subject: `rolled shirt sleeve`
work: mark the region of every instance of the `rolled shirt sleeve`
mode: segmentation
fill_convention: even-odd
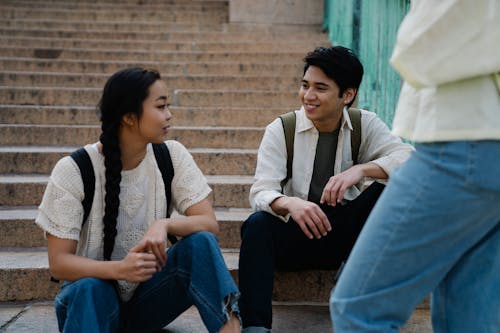
[[[272,123],[267,126],[259,148],[254,182],[250,190],[250,203],[254,211],[265,211],[284,220],[288,220],[288,216],[283,217],[275,213],[270,206],[272,202],[278,198],[283,196],[281,185],[281,181],[285,179],[287,174],[287,156],[285,138],[281,121],[278,117]]]
[[[386,124],[372,112],[362,110],[362,143],[360,147],[358,163],[372,163],[376,164],[384,170],[388,176],[398,167],[409,158],[414,149],[410,144],[403,143],[400,138],[392,134],[390,130]]]

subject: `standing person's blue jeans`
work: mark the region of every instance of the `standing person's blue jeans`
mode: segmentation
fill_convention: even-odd
[[[500,332],[500,141],[468,141],[422,144],[418,144],[416,153],[391,177],[390,182],[372,212],[353,250],[330,299],[331,313],[335,332],[396,332],[410,316],[413,309],[432,291],[432,321],[435,332]]]
[[[231,312],[238,314],[237,303],[239,292],[225,264],[215,236],[208,232],[197,232],[178,242],[167,251],[167,262],[162,271],[157,273],[149,280],[139,285],[131,300],[125,303],[121,303],[112,282],[94,278],[84,278],[72,283],[63,285],[55,300],[56,311],[60,332],[149,332],[164,327],[192,305],[196,306],[205,325],[210,333],[217,332],[228,320]]]

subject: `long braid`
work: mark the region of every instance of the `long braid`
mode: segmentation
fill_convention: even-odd
[[[121,173],[122,167],[121,154],[118,137],[119,123],[115,123],[107,124],[103,121],[102,126],[102,133],[100,138],[103,148],[106,181],[105,184],[105,211],[103,220],[104,228],[104,241],[103,256],[105,260],[110,260],[114,246],[117,230],[116,226],[120,202],[119,196],[120,192]]]
[[[99,107],[101,115],[101,131],[100,140],[104,157],[105,173],[105,205],[103,221],[103,254],[104,260],[110,260],[113,250],[117,233],[117,220],[120,204],[119,200],[122,165],[119,134],[123,116],[127,114],[133,114],[139,119],[142,114],[142,104],[149,94],[148,88],[156,81],[160,79],[160,75],[157,71],[140,68],[127,68],[112,75],[105,85]]]

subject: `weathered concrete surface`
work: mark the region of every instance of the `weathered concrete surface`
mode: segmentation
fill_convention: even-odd
[[[54,310],[51,302],[21,305],[17,304],[6,304],[0,305],[0,331],[4,333],[23,333],[28,332],[53,333],[58,331]],[[303,332],[312,333],[333,333],[328,307],[324,305],[284,305],[276,304],[273,308],[274,313],[273,324],[273,333]],[[196,309],[192,307],[158,333],[202,333],[207,331],[202,322]],[[432,333],[428,310],[419,309],[415,311],[406,325],[401,329],[401,333]]]

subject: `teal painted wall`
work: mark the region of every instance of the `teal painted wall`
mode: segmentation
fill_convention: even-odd
[[[390,58],[396,40],[397,30],[402,19],[409,9],[410,0],[325,0],[324,30],[328,29],[330,42],[335,45],[341,45],[353,49],[363,64],[365,72],[358,96],[358,107],[376,112],[382,120],[391,127],[394,111],[398,100],[401,83],[401,79],[389,63]]]

